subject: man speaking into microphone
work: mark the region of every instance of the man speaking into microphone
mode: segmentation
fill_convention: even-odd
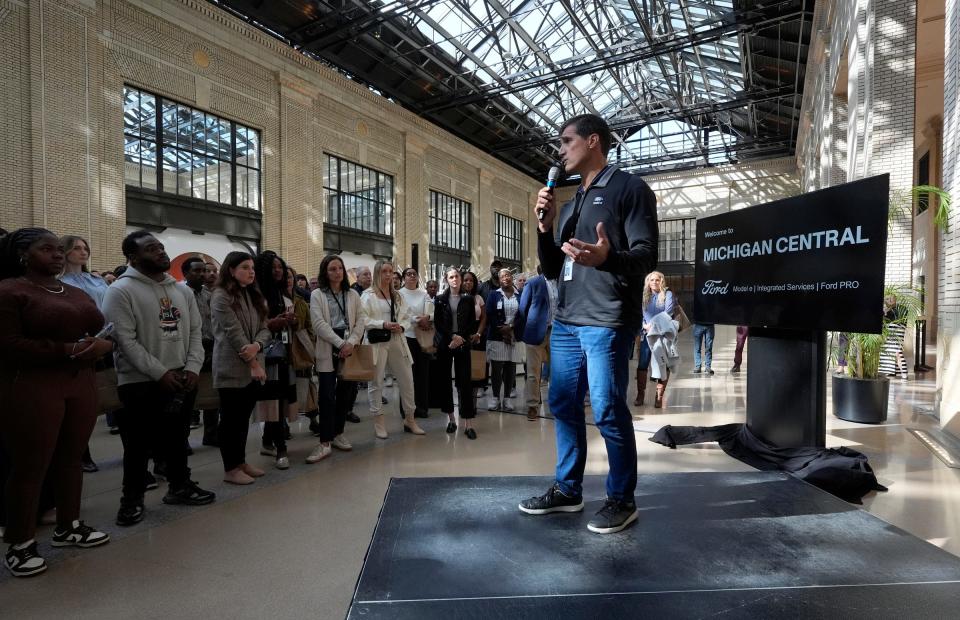
[[[579,174],[582,181],[574,199],[556,210],[551,183],[539,192],[535,210],[538,221],[538,253],[545,277],[558,280],[558,303],[550,343],[550,380],[548,402],[555,421],[557,450],[556,483],[543,495],[522,501],[519,510],[532,515],[583,511],[582,484],[587,452],[584,400],[588,387],[596,425],[605,440],[609,465],[604,504],[587,526],[589,530],[602,534],[620,532],[638,518],[634,495],[637,479],[637,453],[632,417],[625,400],[629,383],[628,357],[642,318],[642,292],[645,275],[656,267],[658,242],[655,194],[642,179],[607,163],[612,138],[608,124],[597,115],[580,115],[567,120],[561,128],[559,155],[565,174]]]

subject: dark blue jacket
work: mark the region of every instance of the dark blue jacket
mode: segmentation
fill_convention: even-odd
[[[527,281],[520,298],[518,315],[514,323],[514,329],[517,340],[536,346],[542,344],[546,336],[550,310],[550,297],[546,277],[539,275]]]
[[[490,341],[503,341],[504,339],[500,332],[500,328],[506,324],[506,318],[505,311],[501,308],[498,309],[498,303],[505,299],[499,288],[491,291],[486,300],[485,308],[487,317],[487,339]]]

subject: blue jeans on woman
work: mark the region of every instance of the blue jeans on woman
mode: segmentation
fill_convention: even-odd
[[[555,418],[557,452],[556,481],[565,495],[582,496],[582,482],[587,453],[584,399],[588,386],[596,425],[605,441],[610,466],[606,484],[607,497],[632,503],[637,480],[637,452],[632,417],[626,401],[628,382],[628,358],[636,333],[628,328],[613,328],[570,325],[557,320],[553,325],[550,343],[550,368],[549,407]]]
[[[694,365],[696,369],[700,369],[701,365],[701,342],[703,346],[703,357],[706,368],[711,368],[712,364],[712,353],[715,331],[715,325],[710,325],[694,324],[693,328],[694,348]]]

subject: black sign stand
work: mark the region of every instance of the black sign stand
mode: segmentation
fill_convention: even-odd
[[[827,356],[826,333],[822,331],[806,331],[751,327],[749,334],[749,358],[747,370],[747,424],[753,434],[778,447],[825,447],[826,431],[826,398]]]

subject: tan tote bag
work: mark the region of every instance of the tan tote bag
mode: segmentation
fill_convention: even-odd
[[[483,381],[486,377],[486,352],[482,350],[471,350],[471,381]]]
[[[361,344],[354,347],[352,355],[341,362],[339,370],[339,376],[343,381],[366,382],[373,381],[375,376],[375,370],[373,358],[373,349],[371,345],[365,345]]]

